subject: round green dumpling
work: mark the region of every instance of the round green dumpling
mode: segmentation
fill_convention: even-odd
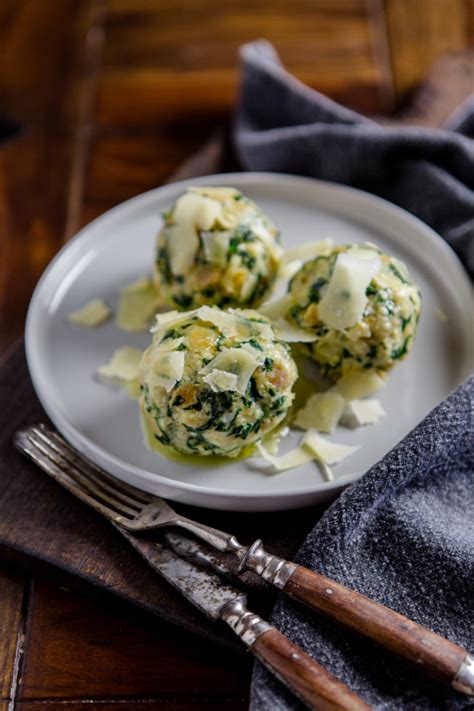
[[[297,370],[288,345],[278,339],[270,322],[254,310],[239,310],[223,311],[216,307],[205,306],[187,313],[175,312],[158,317],[158,323],[153,342],[143,354],[139,370],[141,389],[140,408],[148,427],[159,442],[185,454],[236,456],[248,445],[258,441],[277,426],[285,417],[294,397],[292,389],[297,377]]]
[[[219,306],[254,307],[262,302],[275,279],[281,259],[282,251],[277,230],[260,208],[234,188],[218,187],[189,188],[177,199],[170,211],[164,214],[165,222],[158,238],[155,268],[155,278],[163,301],[174,308],[185,310],[206,304]]]
[[[334,248],[329,254],[319,256],[305,263],[293,277],[289,285],[289,304],[286,315],[287,319],[315,336],[314,342],[302,345],[303,351],[319,364],[325,373],[335,378],[351,370],[374,368],[386,371],[408,354],[412,346],[420,314],[421,298],[419,287],[411,281],[406,266],[394,257],[384,254],[371,245],[347,245]],[[359,281],[351,280],[360,272]]]

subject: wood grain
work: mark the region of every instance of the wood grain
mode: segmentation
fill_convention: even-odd
[[[82,599],[44,581],[36,581],[31,600],[28,642],[23,668],[23,681],[20,695],[22,700],[92,698],[108,697],[112,690],[115,697],[133,696],[167,698],[184,701],[194,696],[208,696],[216,701],[231,697],[245,698],[249,668],[246,658],[237,658],[201,641],[192,641],[183,633],[164,623],[152,622],[143,615],[131,613],[119,604],[110,603],[107,607]]]
[[[237,3],[227,4],[206,0],[196,3],[191,0],[151,2],[147,0],[111,0],[105,27],[108,39],[104,54],[104,66],[99,86],[97,120],[100,126],[163,124],[188,115],[198,121],[227,115],[234,99],[237,85],[237,51],[240,44],[262,37],[274,43],[287,67],[302,80],[339,99],[369,110],[386,108],[390,98],[386,67],[375,61],[371,21],[365,0],[299,0],[290,7],[286,0],[278,0],[270,5],[264,0],[241,0]]]
[[[3,220],[5,231],[1,234],[2,262],[9,265],[0,282],[0,351],[22,333],[25,313],[34,283],[61,244],[66,218],[67,194],[71,168],[74,122],[77,106],[82,54],[88,24],[89,0],[67,0],[42,3],[31,0],[5,0],[0,7],[0,41],[2,48],[2,61],[0,65],[0,107],[23,124],[23,130],[19,137],[5,144],[1,150],[2,196],[7,212]]]
[[[311,708],[321,711],[370,711],[370,707],[358,696],[334,677],[309,656],[285,637],[274,627],[259,636],[251,648],[253,652],[263,664],[271,670]]]
[[[399,99],[415,88],[422,80],[435,60],[444,53],[462,50],[468,47],[470,42],[468,29],[472,7],[470,0],[396,0],[385,0],[386,20],[390,49],[394,89]]]
[[[10,698],[14,679],[17,651],[21,642],[22,604],[23,600],[24,582],[23,577],[17,572],[11,570],[2,565],[0,569],[0,698]]]
[[[409,661],[435,678],[449,685],[455,678],[466,656],[466,650],[394,611],[320,574],[298,566],[286,583],[283,590],[296,599],[302,601],[312,608],[327,615]]]

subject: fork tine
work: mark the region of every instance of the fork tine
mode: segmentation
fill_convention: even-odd
[[[74,495],[93,509],[98,511],[108,518],[115,521],[123,517],[104,505],[95,498],[90,496],[85,490],[72,479],[65,475],[66,473],[56,461],[44,454],[37,444],[26,431],[20,431],[15,436],[15,443],[19,449],[35,462],[39,467],[48,473],[51,477]]]
[[[116,499],[111,498],[97,487],[93,481],[89,479],[59,452],[49,447],[48,442],[43,439],[38,438],[38,433],[33,430],[27,434],[27,438],[32,445],[45,457],[49,459],[55,466],[57,470],[56,475],[62,477],[58,479],[62,484],[66,477],[70,479],[75,484],[76,488],[72,489],[73,493],[77,493],[77,488],[81,487],[90,500],[95,500],[104,508],[111,512],[109,515],[116,517],[118,514],[127,518],[133,518],[137,516],[137,511]]]
[[[113,477],[78,453],[72,446],[57,433],[42,424],[31,429],[43,439],[45,439],[47,444],[68,459],[70,459],[72,464],[77,468],[83,471],[84,475],[92,479],[101,487],[108,491],[111,495],[123,498],[124,502],[141,509],[150,503],[152,496]]]
[[[145,505],[135,500],[120,492],[118,492],[110,485],[102,480],[99,476],[89,469],[88,461],[82,459],[79,455],[69,448],[59,445],[51,438],[46,436],[35,428],[32,428],[31,435],[40,440],[49,451],[52,451],[53,455],[59,457],[67,463],[76,474],[85,480],[87,484],[81,479],[81,484],[86,485],[93,489],[95,495],[101,495],[104,500],[108,503],[112,503],[133,509],[135,515],[139,513]]]

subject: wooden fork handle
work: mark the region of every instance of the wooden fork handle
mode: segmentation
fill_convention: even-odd
[[[435,678],[468,694],[474,694],[474,667],[472,658],[466,650],[400,614],[324,576],[297,565],[282,589],[292,597],[302,601],[312,608],[328,615],[334,619],[364,635],[382,646],[414,663]]]
[[[385,648],[412,662],[435,678],[468,695],[474,695],[474,656],[459,646],[398,613],[320,574],[266,552],[258,539],[249,548],[241,563],[241,570],[250,569],[292,597],[305,603],[310,607],[325,614],[376,642]]]
[[[363,700],[282,634],[276,628],[272,627],[257,638],[251,648],[252,653],[258,658],[265,667],[285,684],[305,703],[311,708],[323,711],[365,711],[372,709]]]

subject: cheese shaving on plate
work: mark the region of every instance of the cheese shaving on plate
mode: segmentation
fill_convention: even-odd
[[[107,320],[111,315],[112,311],[104,301],[100,299],[93,299],[80,309],[73,312],[68,315],[68,320],[73,323],[78,325],[90,327],[97,327]]]
[[[360,426],[376,424],[380,418],[386,414],[379,400],[375,399],[369,399],[365,400],[358,399],[347,402],[341,417],[340,422],[343,426],[351,428],[356,428]]]
[[[310,395],[305,404],[296,414],[294,425],[305,430],[314,429],[326,433],[332,433],[338,423],[346,405],[345,399],[335,391],[330,391],[322,393],[314,393]]]
[[[351,371],[342,376],[337,382],[334,388],[345,400],[349,401],[366,397],[376,392],[385,385],[385,377],[375,370],[364,370],[360,371]]]
[[[121,290],[120,295],[116,321],[117,326],[123,330],[129,332],[138,332],[148,330],[150,322],[160,305],[160,297],[155,284],[149,277],[143,277],[127,285]]]
[[[138,349],[127,346],[123,346],[115,350],[109,362],[99,368],[97,373],[106,378],[116,379],[122,381],[132,381],[138,377],[138,367],[143,353]]]

